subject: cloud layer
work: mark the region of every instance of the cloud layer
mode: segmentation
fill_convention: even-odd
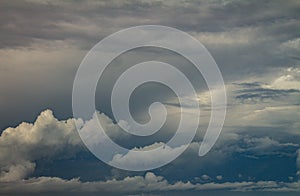
[[[9,183],[2,184],[2,187],[0,193],[41,193],[50,191],[53,193],[57,192],[64,193],[109,193],[128,194],[160,192],[161,193],[165,193],[169,191],[207,191],[211,190],[242,191],[256,191],[288,192],[300,191],[300,182],[289,183],[277,182],[273,181],[241,182],[213,183],[204,183],[204,184],[178,181],[174,183],[170,183],[161,176],[158,176],[153,173],[149,172],[142,176],[127,177],[121,180],[112,179],[112,180],[92,182],[82,182],[78,179],[65,180],[57,177],[46,177],[32,178],[27,180],[14,183],[15,186],[19,186],[17,190]]]
[[[299,1],[290,0],[283,4],[279,1],[260,1],[242,2],[233,0],[199,1],[121,1],[94,1],[88,0],[83,2],[37,1],[28,1],[21,2],[3,1],[0,10],[2,14],[0,21],[0,33],[3,40],[0,45],[0,86],[1,94],[0,98],[1,120],[1,130],[9,125],[15,126],[24,120],[33,121],[37,113],[46,108],[52,108],[60,118],[66,118],[71,116],[71,99],[72,83],[78,66],[86,53],[92,46],[106,36],[124,28],[136,25],[159,24],[178,28],[191,34],[201,41],[209,49],[219,66],[227,83],[246,77],[269,73],[273,72],[272,68],[299,66],[299,17]],[[108,114],[108,110],[104,107],[98,109]],[[36,89],[29,93],[24,89]],[[16,112],[9,110],[13,105]],[[34,75],[34,80],[27,75]]]

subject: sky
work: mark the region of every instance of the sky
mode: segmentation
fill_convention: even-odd
[[[3,0],[0,4],[0,145],[0,194],[12,195],[27,194],[69,194],[142,195],[213,195],[217,194],[230,195],[298,195],[300,191],[300,15],[300,2],[296,0],[278,1],[256,0],[252,1],[230,0],[212,0],[152,1],[148,0],[120,1],[58,1],[37,0],[9,1]],[[97,112],[94,116],[104,125],[106,133],[117,143],[130,149],[142,150],[165,144],[174,135],[180,116],[180,106],[174,92],[164,85],[155,83],[143,84],[134,91],[131,97],[129,106],[134,119],[141,123],[149,121],[148,109],[150,104],[157,101],[165,104],[168,114],[167,121],[158,132],[146,138],[133,136],[126,132],[117,124],[110,105],[110,98],[114,82],[125,70],[138,63],[151,60],[162,61],[173,65],[186,75],[195,88],[200,106],[200,124],[194,139],[184,152],[172,162],[162,167],[145,171],[127,171],[112,167],[96,158],[83,143],[77,131],[72,111],[72,92],[74,79],[79,65],[90,49],[102,39],[117,31],[139,25],[162,25],[176,28],[189,34],[201,42],[208,50],[216,62],[223,77],[227,93],[227,114],[221,134],[212,149],[203,158],[197,155],[207,127],[211,111],[210,93],[204,79],[188,60],[176,53],[165,49],[146,47],[127,51],[114,59],[98,82],[95,101]],[[138,165],[141,161],[156,162],[167,154],[176,152],[177,148],[167,147],[161,153],[161,157],[142,157],[129,153],[113,157],[111,162],[127,162]],[[85,130],[95,130],[95,123],[92,119],[83,123]],[[187,102],[188,111],[196,113],[196,108],[190,107]]]

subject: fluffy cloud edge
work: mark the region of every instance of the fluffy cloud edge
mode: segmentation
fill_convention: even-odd
[[[34,172],[37,160],[45,158],[64,158],[73,156],[78,152],[83,150],[82,143],[77,133],[73,119],[63,120],[59,120],[55,118],[51,110],[45,110],[39,115],[34,123],[22,123],[18,126],[14,128],[11,127],[4,130],[0,137],[0,182],[6,182],[24,179]]]

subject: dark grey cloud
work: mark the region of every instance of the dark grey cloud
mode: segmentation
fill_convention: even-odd
[[[287,1],[283,4],[279,1],[253,1],[249,2],[235,1],[215,1],[211,2],[203,1],[141,1],[87,1],[83,2],[35,1],[27,1],[21,2],[7,1],[2,3],[1,10],[2,15],[1,20],[1,35],[6,37],[2,43],[2,47],[19,46],[25,46],[36,39],[54,40],[79,39],[91,43],[112,32],[130,25],[147,24],[159,24],[172,26],[190,32],[225,32],[233,29],[256,28],[261,32],[261,37],[257,37],[258,41],[265,39],[281,41],[292,39],[298,36],[299,3],[296,1]]]
[[[236,99],[240,100],[243,102],[248,100],[251,99],[252,101],[257,100],[258,102],[265,101],[269,99],[278,99],[283,97],[281,96],[287,96],[288,94],[295,93],[299,93],[300,91],[295,89],[282,90],[276,89],[255,88],[254,88],[252,89],[246,89],[237,91],[237,94]]]
[[[1,100],[7,104],[0,104],[2,115],[1,128],[16,124],[24,120],[33,121],[36,115],[45,108],[51,108],[56,111],[59,117],[65,118],[71,116],[71,89],[76,70],[85,54],[93,45],[109,34],[130,26],[149,24],[160,24],[178,28],[192,34],[204,44],[212,54],[219,66],[226,82],[228,82],[269,72],[273,68],[296,66],[300,63],[295,57],[299,56],[299,49],[288,46],[297,41],[299,34],[299,1],[286,1],[282,3],[278,1],[253,1],[249,2],[235,1],[108,1],[85,1],[81,2],[73,1],[64,2],[58,1],[42,1],[2,1],[0,8],[1,15],[0,24],[0,33],[2,40],[0,44],[2,61],[0,65],[1,73]],[[185,68],[187,72],[193,72],[193,69]],[[29,94],[25,89],[29,89],[33,94]],[[37,51],[45,51],[38,55]],[[14,106],[14,113],[10,112]]]
[[[232,84],[237,85],[248,88],[253,87],[260,87],[261,85],[261,83],[257,82],[245,82],[241,83],[234,83]]]

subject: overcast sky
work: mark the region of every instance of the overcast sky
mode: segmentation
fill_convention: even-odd
[[[0,2],[0,127],[2,134],[0,138],[0,193],[65,192],[75,191],[92,193],[97,192],[109,194],[177,194],[184,193],[193,195],[205,190],[205,194],[214,194],[215,190],[222,194],[233,195],[232,191],[246,191],[240,194],[246,195],[256,191],[258,195],[273,194],[298,195],[300,190],[300,12],[300,4],[299,0],[275,1],[206,0],[166,1],[135,0],[131,1],[55,1],[39,0],[11,1]],[[132,98],[130,105],[133,115],[138,121],[145,122],[149,117],[146,112],[149,104],[157,100],[167,105],[168,112],[172,114],[161,131],[144,140],[128,135],[116,125],[110,107],[110,93],[115,80],[124,70],[137,63],[152,60],[163,61],[174,65],[190,78],[197,92],[201,109],[201,121],[196,137],[184,153],[171,163],[161,168],[143,172],[130,172],[110,167],[96,158],[86,149],[78,135],[72,116],[72,88],[76,72],[82,60],[89,50],[103,38],[115,32],[132,26],[149,24],[170,26],[189,33],[204,44],[215,60],[223,76],[227,91],[228,101],[226,120],[221,134],[214,148],[204,157],[198,157],[198,151],[210,114],[210,103],[209,92],[202,77],[195,70],[189,62],[173,52],[157,48],[145,48],[133,50],[119,56],[110,65],[104,77],[100,79],[96,94],[96,103],[99,118],[106,126],[108,135],[121,144],[130,148],[138,147],[145,148],[166,143],[174,133],[174,129],[178,124],[178,101],[174,93],[164,86],[156,84],[146,84],[137,89]],[[120,161],[139,161],[139,157],[135,157],[128,153],[123,155]],[[93,127],[93,122],[85,126]],[[172,153],[175,149],[167,149]]]

